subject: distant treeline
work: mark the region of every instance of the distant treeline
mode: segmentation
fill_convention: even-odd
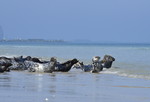
[[[0,41],[1,42],[66,42],[63,40],[52,40],[38,39],[3,39],[1,40]]]

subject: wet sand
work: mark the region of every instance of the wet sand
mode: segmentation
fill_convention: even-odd
[[[78,71],[72,71],[65,73],[31,73],[24,71],[10,71],[12,72],[2,73],[0,75],[0,102],[143,102],[149,102],[150,100],[150,80],[140,79],[131,78],[118,76],[117,75],[100,73],[98,74],[87,73]]]

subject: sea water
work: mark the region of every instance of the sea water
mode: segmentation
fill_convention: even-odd
[[[99,56],[103,58],[105,54],[111,55],[116,59],[113,63],[112,68],[108,69],[104,69],[104,70],[97,74],[87,72],[83,72],[80,70],[72,69],[68,72],[40,73],[33,73],[26,71],[9,71],[11,72],[0,73],[0,102],[52,102],[112,102],[142,102],[140,101],[149,102],[150,100],[149,94],[150,82],[150,45],[148,44],[97,44],[99,43],[93,44],[66,43],[44,42],[0,42],[0,56],[12,57],[16,57],[22,55],[25,57],[28,56],[37,57],[41,60],[50,60],[51,57],[56,57],[59,62],[63,62],[71,59],[76,58],[80,61],[86,64],[92,64],[92,56]]]
[[[113,56],[116,60],[113,64],[112,68],[108,70],[104,70],[102,73],[116,74],[118,75],[136,78],[139,78],[150,79],[150,44],[97,44],[99,43],[91,44],[66,43],[38,42],[3,42],[0,46],[0,56],[15,57],[22,55],[25,56],[31,56],[40,58],[44,60],[48,60],[52,57],[55,57],[61,62],[71,59],[75,58],[80,59],[78,60],[85,63],[83,64],[88,64],[92,63],[92,57],[95,56],[100,56],[102,60],[105,54],[107,54]]]

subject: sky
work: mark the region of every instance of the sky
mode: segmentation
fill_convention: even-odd
[[[5,40],[6,39],[45,39],[56,40],[77,41],[81,41],[108,42],[140,42],[138,43],[146,42],[150,43],[150,0],[0,0],[0,25],[3,30]]]

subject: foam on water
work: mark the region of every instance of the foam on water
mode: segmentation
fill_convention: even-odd
[[[148,70],[140,70],[143,72],[139,72],[141,71],[136,69],[128,70],[130,69],[116,68],[111,68],[109,69],[105,69],[100,73],[107,74],[113,74],[125,77],[134,78],[146,79],[150,80],[150,71]]]

